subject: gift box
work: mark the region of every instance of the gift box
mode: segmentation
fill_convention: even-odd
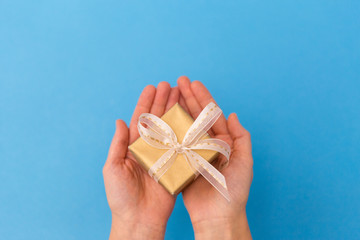
[[[193,170],[183,154],[177,154],[175,159],[171,165],[158,181],[169,193],[175,195],[180,192],[196,178],[199,174]],[[174,132],[179,143],[182,143],[185,135],[194,122],[193,118],[177,103],[173,107],[168,110],[161,118]],[[162,149],[151,146],[141,137],[140,137],[130,145],[129,149],[133,155],[147,172],[156,162],[159,159],[169,150],[167,149]],[[193,151],[200,155],[204,159],[209,162],[211,162],[217,158],[218,152],[213,150],[203,149],[193,149]],[[210,137],[207,133],[199,139],[209,139]]]

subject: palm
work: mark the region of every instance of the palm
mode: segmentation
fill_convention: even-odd
[[[231,218],[235,214],[237,214],[245,209],[253,174],[252,167],[252,162],[250,136],[248,132],[241,126],[237,119],[236,115],[231,114],[228,120],[222,115],[214,125],[211,131],[209,132],[212,137],[221,139],[227,142],[232,148],[232,154],[230,158],[229,165],[220,172],[225,176],[230,196],[230,203],[218,193],[216,189],[208,182],[204,178],[200,177],[183,191],[183,197],[185,205],[190,215],[192,222],[196,222],[211,219]],[[214,101],[207,89],[200,82],[196,81],[192,83],[185,77],[181,77],[178,81],[179,89],[184,100],[182,104],[195,119],[200,112],[210,101]],[[219,169],[224,162],[224,157],[220,156],[218,160],[214,165]]]
[[[175,198],[166,192],[163,187],[150,178],[149,176],[135,160],[129,157],[124,159],[124,165],[113,166],[112,173],[104,176],[109,205],[113,214],[124,217],[124,216],[128,216],[130,220],[137,216],[138,220],[157,225],[163,225],[169,217],[173,208],[175,202]]]
[[[116,125],[116,130],[109,152],[108,158],[103,170],[105,187],[109,205],[111,209],[112,214],[126,221],[140,221],[143,223],[160,226],[165,226],[168,219],[174,206],[175,201],[175,197],[169,194],[164,188],[151,178],[148,174],[136,161],[128,150],[128,145],[139,137],[136,126],[139,115],[146,112],[150,112],[156,115],[160,116],[170,107],[178,101],[179,93],[176,88],[170,90],[170,86],[166,83],[160,83],[157,90],[151,86],[145,88],[139,99],[138,103],[131,121],[130,128],[127,128],[126,124],[121,120],[117,120]]]
[[[236,153],[231,156],[228,167],[224,168],[221,172],[226,179],[228,189],[230,194],[231,200],[230,204],[223,198],[213,186],[202,177],[198,178],[195,182],[185,189],[183,193],[184,201],[188,210],[191,215],[192,221],[196,222],[208,219],[228,217],[233,217],[230,215],[238,213],[234,211],[234,207],[240,210],[245,207],[247,200],[252,177],[251,165],[242,164],[247,161],[240,161]],[[221,139],[227,142],[232,146],[233,142],[230,137],[230,135],[226,135],[218,136],[216,135],[212,137]],[[216,161],[215,166],[220,169],[220,163]]]

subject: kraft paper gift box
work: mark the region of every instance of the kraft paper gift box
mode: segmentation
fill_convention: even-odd
[[[174,162],[171,166],[158,181],[169,193],[175,195],[179,193],[199,175],[195,174],[182,154],[178,154]],[[181,143],[187,131],[194,122],[193,118],[177,103],[160,118],[172,128],[177,138],[179,143]],[[151,146],[140,137],[128,147],[133,155],[147,172],[151,167],[168,149],[159,149]],[[207,150],[193,150],[210,163],[211,162],[216,159],[219,153],[217,151]],[[202,139],[211,137],[207,134]]]

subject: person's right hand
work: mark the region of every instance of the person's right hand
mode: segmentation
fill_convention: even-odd
[[[179,91],[176,87],[171,89],[169,83],[165,82],[161,82],[156,89],[154,86],[149,85],[143,91],[139,99],[132,118],[129,130],[124,121],[120,120],[116,120],[116,131],[110,147],[108,157],[103,169],[103,173],[106,193],[108,201],[112,214],[112,223],[110,239],[163,239],[167,222],[174,206],[176,197],[172,196],[143,169],[134,158],[128,149],[128,145],[135,141],[139,136],[137,125],[139,116],[143,113],[151,113],[160,117],[173,105],[179,100]]]
[[[251,235],[246,216],[246,206],[253,175],[253,160],[251,150],[251,142],[249,132],[243,128],[238,119],[236,114],[232,113],[227,120],[222,113],[222,115],[213,126],[210,132],[211,136],[226,141],[232,148],[229,164],[221,172],[225,177],[231,201],[229,202],[208,182],[201,175],[190,185],[183,192],[183,200],[191,219],[194,229],[196,239],[251,239]],[[178,86],[181,93],[180,102],[195,119],[206,105],[210,102],[215,102],[211,95],[204,85],[198,81],[191,82],[187,77],[180,77],[178,80]],[[224,157],[221,154],[220,159]],[[225,161],[217,161],[220,163]],[[214,165],[218,168],[220,166]]]

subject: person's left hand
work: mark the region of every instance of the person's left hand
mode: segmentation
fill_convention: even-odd
[[[110,147],[107,160],[103,168],[103,174],[107,198],[112,214],[112,226],[110,235],[110,239],[163,239],[167,222],[174,206],[176,197],[171,195],[158,183],[152,179],[149,175],[137,162],[128,150],[128,145],[135,141],[139,136],[137,128],[138,117],[143,113],[151,113],[160,117],[173,105],[179,101],[179,91],[176,87],[171,89],[169,83],[165,82],[161,82],[156,89],[154,86],[149,85],[143,91],[139,99],[131,121],[129,130],[124,120],[116,120],[116,131]]]
[[[185,206],[188,211],[193,226],[196,239],[251,239],[251,235],[246,215],[246,205],[248,198],[253,175],[253,160],[251,150],[251,141],[249,132],[241,125],[235,113],[232,113],[227,120],[223,114],[222,114],[212,127],[209,133],[211,137],[220,139],[225,141],[233,148],[227,168],[221,169],[221,164],[226,163],[224,156],[220,155],[217,161],[213,162],[216,168],[220,169],[226,180],[231,201],[227,202],[215,188],[204,178],[200,176],[190,185],[183,190],[183,198]],[[178,85],[181,95],[182,103],[188,110],[191,115],[195,119],[206,105],[210,102],[216,103],[207,88],[199,81],[190,82],[188,78],[184,76],[178,79]]]

